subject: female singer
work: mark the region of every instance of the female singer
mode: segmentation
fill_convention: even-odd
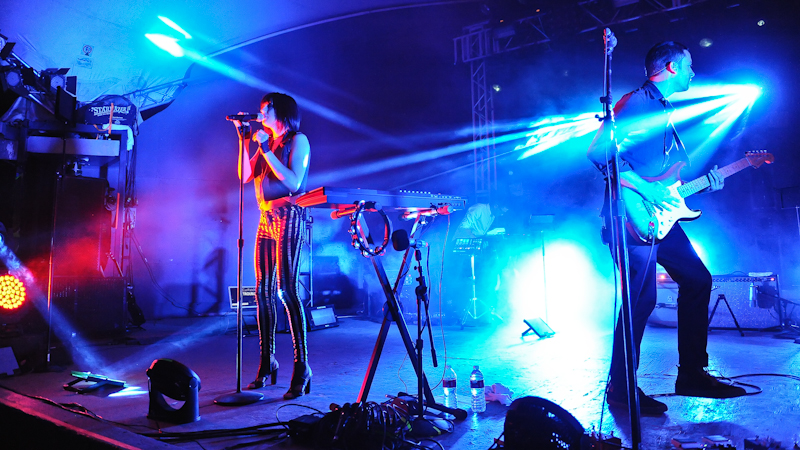
[[[256,294],[261,356],[259,369],[255,380],[249,384],[248,389],[257,389],[265,386],[268,375],[272,385],[276,384],[279,363],[275,360],[276,303],[280,299],[288,315],[294,350],[294,364],[290,387],[283,399],[292,399],[310,392],[311,370],[308,364],[306,339],[307,327],[302,303],[298,295],[299,260],[306,220],[306,210],[289,202],[291,196],[305,191],[310,155],[309,141],[305,135],[299,132],[300,114],[296,101],[289,95],[278,93],[268,93],[261,99],[262,130],[258,130],[253,137],[258,146],[255,155],[249,158],[250,133],[247,125],[234,120],[240,139],[240,177],[247,183],[254,179],[255,191],[261,214],[256,238],[254,259],[257,285]]]

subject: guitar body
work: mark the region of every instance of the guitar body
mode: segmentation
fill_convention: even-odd
[[[665,186],[673,196],[679,199],[680,205],[674,207],[670,210],[660,210],[647,201],[635,190],[624,182],[621,194],[625,204],[627,218],[626,227],[630,233],[644,243],[651,243],[654,239],[656,244],[664,238],[678,221],[690,221],[699,218],[702,211],[689,209],[686,204],[678,189],[683,183],[680,178],[680,171],[686,163],[680,162],[672,166],[666,173],[659,177],[642,177],[647,181]]]

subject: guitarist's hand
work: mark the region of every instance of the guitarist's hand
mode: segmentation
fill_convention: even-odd
[[[633,171],[629,170],[620,172],[621,181],[623,185],[633,189],[639,193],[644,200],[652,204],[660,210],[666,210],[671,211],[673,206],[678,208],[681,204],[680,200],[672,194],[668,188],[658,182],[649,182],[641,177]]]
[[[710,186],[699,192],[712,192],[720,190],[724,187],[724,178],[718,171],[718,166],[716,165],[711,170],[707,176]]]
[[[644,198],[646,200],[654,205],[658,209],[670,211],[675,207],[680,206],[680,202],[679,199],[672,195],[672,194],[667,187],[657,182],[653,182],[639,188],[639,192]]]

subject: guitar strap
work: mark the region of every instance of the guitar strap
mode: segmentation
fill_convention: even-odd
[[[673,105],[665,98],[663,97],[659,99],[665,109],[670,108],[670,116],[668,120],[668,125],[671,129],[673,138],[673,143],[677,148],[678,152],[683,154],[679,155],[679,159],[684,160],[690,167],[691,163],[686,148],[679,136],[673,122],[672,121],[671,116],[675,109]],[[665,141],[664,149],[665,155],[664,166],[669,165],[670,154],[672,149],[672,144],[668,149]]]

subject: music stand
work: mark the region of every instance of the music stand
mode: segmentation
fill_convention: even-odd
[[[532,332],[536,334],[539,338],[545,338],[553,336],[555,333],[546,322],[548,320],[546,273],[545,243],[544,232],[548,230],[552,230],[552,226],[554,219],[554,215],[529,215],[527,226],[528,232],[532,234],[536,232],[540,233],[541,243],[542,269],[543,297],[545,316],[544,320],[538,317],[531,319],[522,319],[528,327],[521,333],[521,338]]]

